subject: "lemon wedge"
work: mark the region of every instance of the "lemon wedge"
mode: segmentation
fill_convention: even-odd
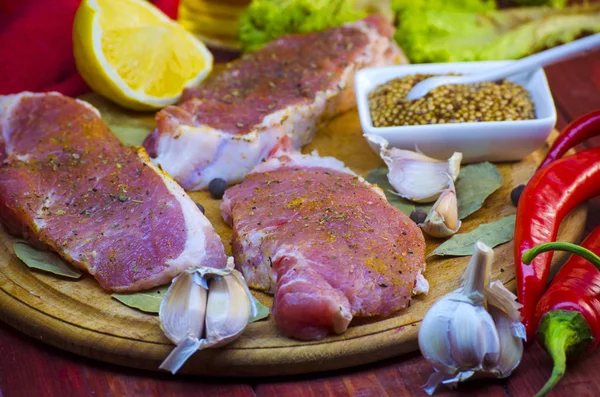
[[[174,103],[179,99],[184,88],[196,85],[205,78],[212,69],[213,61],[212,55],[202,42],[145,0],[84,0],[78,8],[73,27],[74,55],[78,71],[89,86],[98,93],[125,107],[137,110],[148,110],[161,108]]]

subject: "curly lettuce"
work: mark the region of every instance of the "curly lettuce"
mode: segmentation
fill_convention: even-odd
[[[452,10],[477,12],[484,11],[488,11],[496,9],[496,0],[391,0],[391,4],[393,9],[398,12],[408,8],[423,8],[435,10]]]
[[[543,7],[519,8],[479,12],[469,12],[453,9],[436,9],[416,5],[400,9],[398,13],[398,27],[394,37],[412,63],[473,61],[484,60],[517,59],[554,46],[571,41],[584,35],[600,32],[600,5],[590,5],[560,9]]]
[[[549,6],[557,8],[564,8],[567,4],[568,0],[511,0],[510,3],[521,6]]]
[[[303,33],[317,31],[355,21],[365,17],[367,13],[354,7],[354,0],[253,0],[247,9],[240,17],[239,37],[244,52],[249,52],[257,50],[265,44],[283,35],[293,33]]]

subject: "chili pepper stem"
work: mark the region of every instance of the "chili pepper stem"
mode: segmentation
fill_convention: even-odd
[[[600,257],[591,251],[575,244],[564,242],[551,242],[547,243],[541,244],[527,250],[523,253],[522,260],[524,264],[530,264],[536,256],[542,253],[552,251],[566,251],[580,256],[587,260],[600,270]]]
[[[571,356],[584,351],[593,339],[590,328],[582,314],[576,311],[558,310],[554,310],[545,314],[540,322],[538,333],[539,338],[553,359],[554,367],[550,378],[539,392],[534,397],[542,397],[552,389],[560,380],[565,373],[567,356]]]

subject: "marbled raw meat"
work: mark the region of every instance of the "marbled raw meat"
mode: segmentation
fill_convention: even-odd
[[[200,265],[220,268],[225,266],[226,258],[221,240],[207,219],[180,186],[153,165],[144,149],[129,148],[122,145],[103,122],[97,110],[87,103],[54,93],[50,94],[21,93],[16,95],[0,96],[0,220],[11,234],[25,238],[33,245],[54,251],[79,268],[89,271],[105,289],[117,291],[136,291],[167,283],[184,269]]]
[[[336,159],[289,153],[269,160],[255,168],[242,183],[227,190],[221,208],[224,219],[233,226],[232,247],[236,265],[243,273],[249,285],[274,294],[273,312],[278,326],[284,334],[301,339],[320,339],[330,334],[344,332],[354,316],[386,316],[408,306],[413,292],[426,292],[428,285],[422,274],[425,264],[424,252],[425,244],[421,230],[408,217],[388,203],[383,192],[352,172]]]
[[[252,168],[277,150],[283,137],[288,135],[296,148],[311,141],[318,127],[328,119],[355,106],[353,82],[355,72],[364,67],[394,64],[405,59],[393,39],[393,28],[386,19],[378,15],[372,15],[364,20],[316,33],[284,36],[230,64],[226,70],[215,73],[198,87],[185,92],[182,103],[164,109],[157,114],[157,127],[143,144],[155,161],[187,190],[203,190],[213,178],[222,178],[231,183],[241,181]]]

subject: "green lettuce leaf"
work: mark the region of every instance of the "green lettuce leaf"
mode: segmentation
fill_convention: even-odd
[[[293,33],[304,33],[317,31],[355,21],[366,16],[366,12],[355,9],[353,0],[253,0],[252,2],[240,17],[239,24],[239,36],[244,52],[250,52],[255,51],[267,43],[283,35]]]
[[[517,59],[563,43],[569,42],[583,35],[600,32],[600,4],[568,7],[563,9],[555,9],[547,7],[530,7],[488,11],[468,10],[452,8],[435,8],[417,4],[401,7],[398,11],[398,26],[394,37],[412,63],[476,61],[484,60]]]

